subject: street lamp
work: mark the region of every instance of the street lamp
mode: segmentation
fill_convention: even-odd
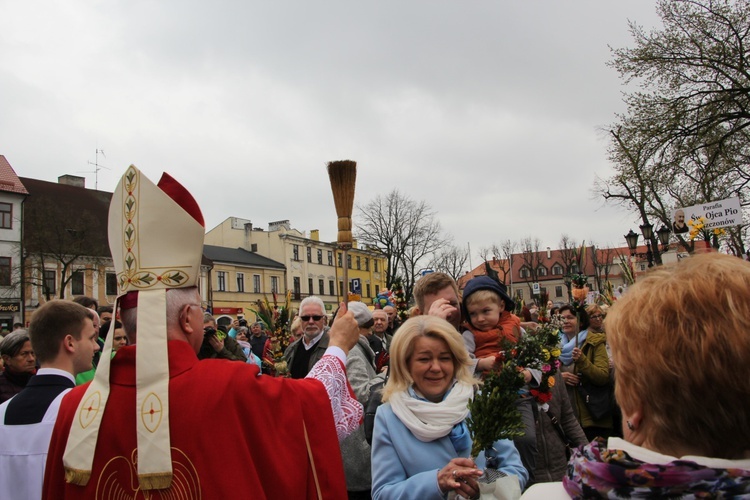
[[[651,241],[654,235],[653,231],[653,227],[649,222],[639,226],[643,235],[646,244],[647,250],[646,254],[636,252],[638,243],[639,235],[631,229],[624,237],[631,252],[631,256],[646,257],[648,261],[648,267],[653,267],[655,261],[661,265],[660,255],[669,250],[669,241],[671,230],[664,224],[656,233],[659,241],[662,245],[661,252],[657,244],[652,247]]]

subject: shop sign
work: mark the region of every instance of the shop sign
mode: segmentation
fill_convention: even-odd
[[[243,308],[220,307],[214,307],[213,309],[213,313],[214,315],[223,314],[231,315],[242,314],[243,312]]]
[[[0,313],[15,313],[20,312],[20,302],[0,302]]]

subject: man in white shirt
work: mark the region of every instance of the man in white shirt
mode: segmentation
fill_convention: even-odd
[[[97,342],[98,335],[93,322],[95,312],[71,301],[55,300],[44,304],[33,314],[29,328],[29,336],[40,368],[21,392],[0,406],[0,479],[0,498],[29,499],[41,499],[44,473],[48,447],[62,397],[75,386],[75,375],[90,369],[94,355],[99,349]]]

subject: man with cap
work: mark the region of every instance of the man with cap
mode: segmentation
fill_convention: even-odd
[[[0,478],[7,479],[0,482],[0,498],[37,499],[41,497],[47,452],[62,396],[76,385],[74,375],[89,369],[93,356],[99,349],[96,330],[93,325],[94,312],[80,304],[64,300],[54,300],[46,303],[34,312],[29,327],[29,335],[40,368],[30,380],[24,390],[0,406]]]
[[[345,373],[346,352],[356,343],[358,334],[353,316],[343,304],[337,325],[330,330],[330,348],[304,381],[260,376],[257,366],[221,360],[198,361],[196,354],[203,340],[203,312],[198,287],[204,232],[203,218],[196,202],[183,187],[165,173],[157,186],[131,165],[113,193],[109,216],[109,240],[118,278],[122,322],[132,344],[122,348],[111,359],[112,335],[108,335],[95,378],[89,385],[77,387],[64,397],[50,445],[42,498],[122,498],[137,495],[188,498],[233,498],[239,490],[261,498],[341,498],[347,495],[338,443],[359,425],[363,406],[353,398]],[[234,475],[231,481],[215,480],[225,476],[227,463],[241,464],[243,474]]]
[[[33,351],[28,333],[24,330],[17,330],[6,335],[0,342],[0,353],[5,369],[0,374],[0,404],[22,391],[36,371],[36,359]]]
[[[369,308],[362,302],[348,302],[348,310],[354,313],[360,333],[360,338],[358,342],[349,352],[346,365],[348,379],[358,400],[364,405],[368,401],[371,386],[378,382],[382,382],[385,378],[377,376],[374,368],[375,354],[371,348],[366,336],[373,323],[373,315]],[[371,449],[365,438],[364,428],[362,425],[341,443],[341,451],[343,459],[349,500],[364,499],[371,499]]]

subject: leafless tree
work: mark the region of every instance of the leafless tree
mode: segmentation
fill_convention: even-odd
[[[616,255],[616,251],[610,247],[602,249],[592,245],[591,248],[591,259],[595,272],[594,277],[598,291],[601,292],[605,290],[612,266],[616,264],[614,262]]]
[[[454,280],[458,280],[466,271],[466,265],[468,261],[469,254],[467,249],[453,245],[449,245],[436,254],[430,266],[436,271],[442,272],[451,276]]]
[[[442,233],[442,229],[434,211],[425,201],[415,201],[395,189],[384,197],[380,195],[363,206],[357,205],[357,217],[355,221],[355,234],[358,240],[364,244],[375,247],[382,251],[387,257],[386,284],[390,288],[397,276],[401,277],[406,301],[411,301],[413,288],[420,270],[427,266],[435,253],[448,244],[448,240]]]
[[[578,271],[576,265],[577,249],[578,247],[577,242],[566,234],[562,234],[559,244],[559,252],[564,270],[564,275],[568,276]],[[565,279],[569,303],[572,299],[571,290],[571,283],[569,279]]]
[[[543,254],[541,251],[541,241],[539,238],[525,237],[520,241],[521,258],[523,263],[522,267],[527,270],[528,278],[525,282],[528,286],[531,296],[533,296],[533,283],[538,282],[539,270],[543,263]]]
[[[492,267],[496,270],[501,281],[506,284],[510,282],[509,277],[512,270],[512,257],[518,246],[519,245],[508,238],[499,244],[494,243],[489,247],[480,248],[480,256],[484,262],[492,262]]]
[[[101,221],[89,213],[78,211],[72,204],[65,200],[36,199],[33,203],[27,203],[24,215],[24,244],[22,260],[22,270],[27,284],[42,287],[43,294],[48,301],[54,296],[65,299],[65,291],[75,272],[100,272],[102,266],[111,261],[110,252],[106,245],[106,227],[102,227]],[[49,266],[60,271],[59,278],[55,291],[48,288],[43,273]]]

